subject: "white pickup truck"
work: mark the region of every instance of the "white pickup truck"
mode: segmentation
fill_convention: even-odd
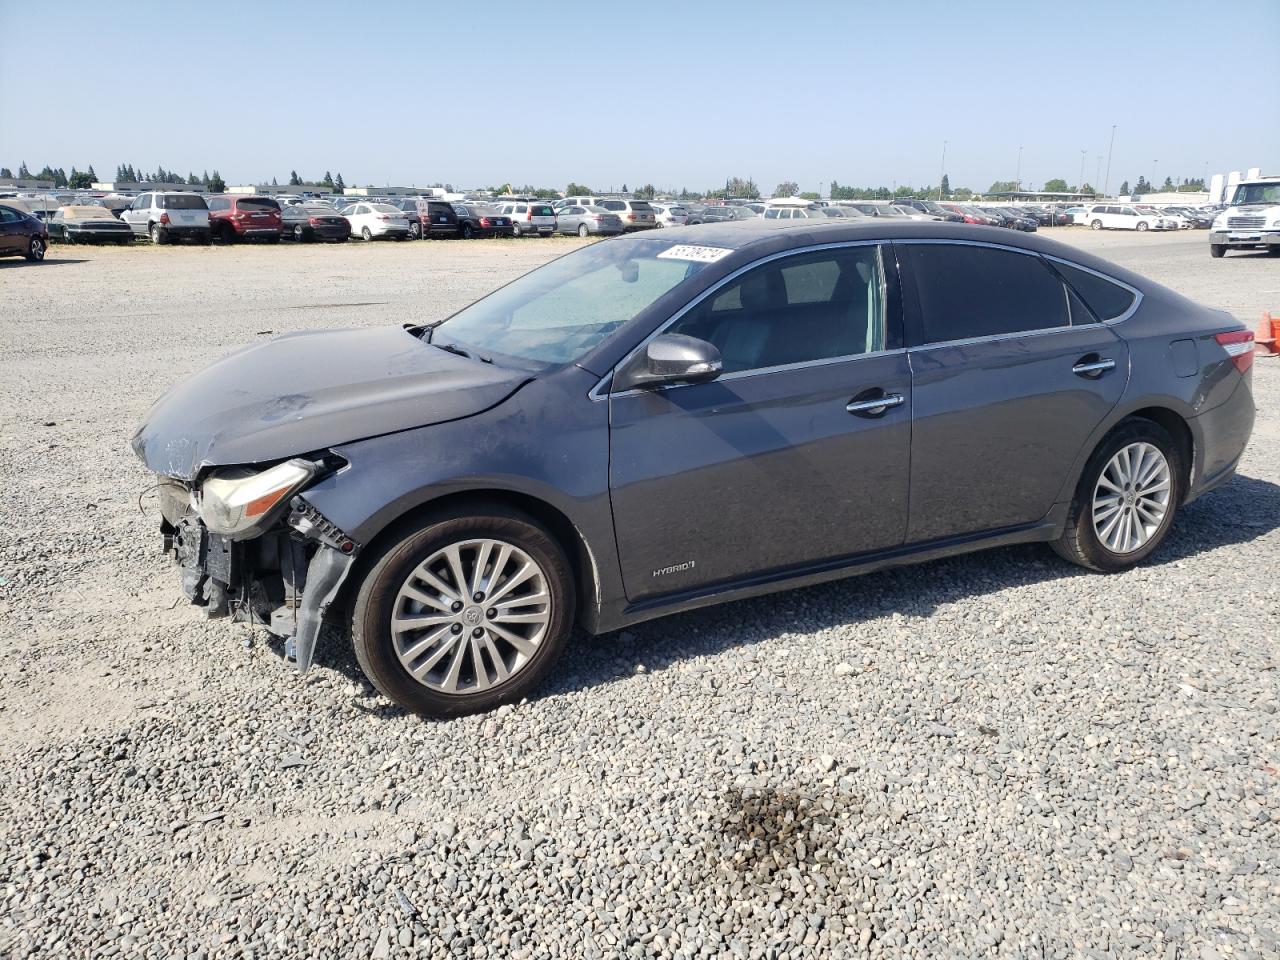
[[[1215,258],[1223,258],[1228,248],[1246,249],[1264,248],[1270,256],[1280,256],[1280,177],[1260,177],[1244,180],[1237,184],[1229,206],[1217,215],[1212,225],[1209,239],[1211,256]]]

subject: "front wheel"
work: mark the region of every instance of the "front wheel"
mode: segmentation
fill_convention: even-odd
[[[360,588],[353,613],[352,634],[358,663],[375,686],[385,695],[407,709],[428,717],[443,718],[487,710],[522,699],[543,677],[561,653],[573,623],[574,585],[567,559],[552,535],[531,517],[496,505],[468,513],[440,515],[405,529],[369,571]]]
[[[1225,256],[1226,250],[1226,245],[1220,244],[1211,244],[1210,247],[1211,258],[1221,258]]]
[[[1052,544],[1056,552],[1071,562],[1099,572],[1114,572],[1132,568],[1153,552],[1166,537],[1183,496],[1186,470],[1180,450],[1166,429],[1151,421],[1137,418],[1123,422],[1095,450],[1084,470],[1062,536]]]
[[[47,246],[42,237],[36,236],[31,238],[24,256],[29,262],[42,262],[45,258],[47,250]]]
[[[1095,220],[1091,222],[1091,229],[1095,230],[1095,231],[1103,229],[1103,223],[1099,220]]]
[[[1139,222],[1136,226],[1137,232],[1146,232],[1148,229],[1148,224],[1145,222]]]

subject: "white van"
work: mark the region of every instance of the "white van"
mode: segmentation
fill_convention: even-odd
[[[1093,205],[1085,220],[1093,230],[1110,229],[1128,229],[1142,232],[1150,230],[1177,230],[1177,225],[1173,220],[1153,213],[1145,213],[1131,205],[1123,204]]]

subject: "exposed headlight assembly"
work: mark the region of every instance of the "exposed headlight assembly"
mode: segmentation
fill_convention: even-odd
[[[211,531],[235,539],[244,538],[258,531],[287,499],[315,475],[320,468],[317,464],[301,459],[294,459],[260,472],[241,467],[217,471],[201,484],[198,499],[200,516]]]

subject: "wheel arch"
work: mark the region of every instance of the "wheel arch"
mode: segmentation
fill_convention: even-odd
[[[1116,429],[1131,419],[1145,419],[1155,423],[1167,431],[1178,445],[1183,460],[1184,478],[1184,501],[1190,490],[1195,473],[1194,461],[1197,451],[1196,438],[1188,417],[1172,406],[1150,401],[1144,404],[1118,409],[1102,424],[1082,447],[1070,475],[1059,493],[1058,502],[1069,501],[1074,497],[1085,467],[1094,453]]]
[[[601,589],[599,565],[595,554],[581,531],[565,513],[545,500],[530,494],[502,488],[486,488],[449,493],[417,504],[385,523],[371,541],[363,547],[338,599],[343,607],[353,607],[356,592],[386,546],[396,541],[406,527],[417,524],[436,514],[450,513],[466,509],[480,511],[487,507],[497,506],[523,513],[546,527],[564,551],[572,572],[577,603],[574,622],[584,626],[594,622],[600,603]]]

